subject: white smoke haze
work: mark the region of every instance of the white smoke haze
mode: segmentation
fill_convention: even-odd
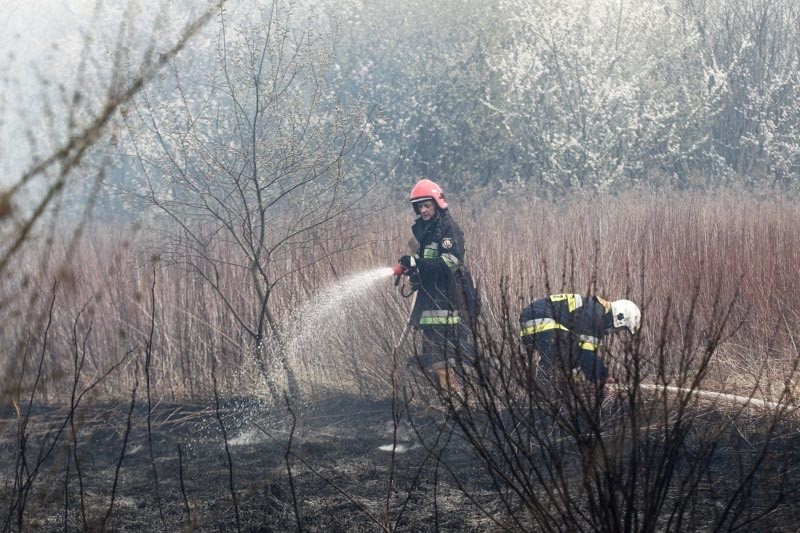
[[[211,1],[177,2],[158,0],[104,2],[100,0],[6,0],[0,3],[0,116],[0,187],[10,185],[39,158],[54,150],[81,121],[81,116],[88,116],[101,105],[111,83],[122,82],[129,75],[136,75],[143,59],[151,49],[159,50],[174,43],[187,22],[193,20]],[[79,114],[71,120],[69,111],[76,108]],[[74,105],[77,94],[80,102]]]
[[[0,115],[0,186],[9,185],[19,175],[30,160],[29,155],[31,148],[22,133],[26,131],[42,131],[47,125],[42,116],[42,78],[56,86],[69,86],[74,82],[69,73],[77,71],[77,65],[73,64],[74,48],[80,46],[80,30],[78,24],[82,17],[80,12],[65,2],[51,1],[8,0],[2,8],[3,15],[0,19],[0,70],[3,74],[1,90]],[[79,2],[84,7],[87,2]]]

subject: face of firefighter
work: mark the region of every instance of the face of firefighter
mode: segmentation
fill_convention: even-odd
[[[425,221],[432,219],[436,212],[436,205],[435,201],[431,199],[418,202],[416,204],[419,210],[419,213],[422,219]]]

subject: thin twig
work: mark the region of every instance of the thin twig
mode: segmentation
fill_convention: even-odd
[[[182,450],[180,444],[178,444],[178,458],[179,474],[179,478],[181,493],[184,505],[184,509],[186,514],[186,524],[188,525],[192,523],[191,513],[191,509],[189,505],[184,480],[184,474],[183,461]]]
[[[154,478],[154,486],[156,502],[162,524],[166,530],[166,524],[161,499],[158,475],[153,448],[152,427],[151,421],[152,415],[151,375],[150,374],[152,359],[153,341],[155,326],[155,300],[156,272],[155,265],[153,265],[153,278],[151,289],[150,330],[145,346],[145,373],[147,404],[147,414],[146,419],[148,444],[151,466]]]
[[[237,531],[241,531],[241,526],[238,501],[235,488],[232,456],[230,452],[229,441],[226,429],[221,416],[219,394],[216,373],[216,364],[212,362],[212,373],[213,389],[215,404],[215,415],[222,433],[226,455],[229,478],[229,489],[232,499],[235,515]]]
[[[136,402],[136,395],[139,383],[138,378],[138,360],[136,364],[135,380],[131,395],[131,400],[126,422],[125,432],[123,438],[122,448],[120,454],[115,470],[109,506],[100,527],[100,531],[105,531],[107,523],[111,516],[115,501],[117,488],[119,480],[122,465],[125,455],[132,426],[132,417]]]
[[[288,394],[286,394],[285,399],[286,405],[291,417],[292,424],[290,429],[289,436],[284,456],[292,498],[293,509],[299,532],[303,531],[302,522],[299,511],[296,489],[292,472],[290,458],[292,454],[292,445],[297,423],[297,418],[291,406]]]

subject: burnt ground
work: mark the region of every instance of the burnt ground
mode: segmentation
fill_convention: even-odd
[[[479,531],[518,530],[497,495],[506,489],[495,486],[473,451],[440,411],[411,409],[412,426],[404,412],[396,435],[393,402],[335,395],[290,411],[285,408],[271,408],[249,399],[227,400],[219,405],[159,405],[153,408],[148,422],[147,409],[137,406],[129,417],[129,404],[94,406],[76,413],[76,439],[72,439],[66,410],[54,408],[34,408],[25,431],[25,454],[18,453],[18,419],[12,409],[0,412],[0,463],[3,530],[224,531],[379,531],[385,528],[400,531]],[[788,488],[773,511],[746,526],[751,531],[797,531],[800,525],[797,489]],[[776,441],[782,464],[800,462],[800,441],[795,434]],[[774,478],[788,487],[798,485],[798,468],[790,465]],[[734,453],[742,448],[738,443],[716,471],[724,473],[741,465]],[[705,495],[721,489],[717,479],[705,479]],[[396,454],[379,449],[394,442],[402,446]],[[20,490],[14,478],[33,481]],[[710,509],[721,514],[720,504],[709,501]],[[757,443],[745,440],[745,447],[757,448]],[[14,459],[25,455],[24,466]]]
[[[152,410],[148,437],[146,408],[135,408],[128,428],[129,405],[122,404],[80,411],[77,424],[77,459],[73,456],[69,428],[56,437],[68,414],[60,409],[34,409],[29,420],[26,457],[29,467],[45,455],[30,491],[25,497],[24,530],[65,530],[65,508],[69,508],[67,529],[105,529],[117,531],[177,531],[181,529],[211,531],[377,531],[387,522],[392,529],[411,531],[484,531],[494,528],[490,519],[494,499],[478,464],[463,442],[453,437],[439,412],[416,413],[419,435],[404,421],[395,436],[392,401],[378,401],[339,396],[305,406],[293,415],[284,408],[272,410],[252,400],[229,400],[219,406],[159,405]],[[16,432],[18,425],[13,412],[5,411],[1,421],[4,529],[18,529],[18,513],[8,511],[14,489]],[[379,450],[395,441],[401,454]],[[43,454],[57,437],[58,443],[48,454]],[[469,498],[461,488],[469,488]]]

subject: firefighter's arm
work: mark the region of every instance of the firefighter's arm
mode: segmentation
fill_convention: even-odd
[[[444,271],[451,273],[455,273],[460,267],[464,259],[463,236],[459,230],[452,228],[438,241],[440,253],[439,257],[433,258],[418,258],[417,265],[421,272]]]
[[[582,348],[579,352],[581,370],[586,378],[590,381],[595,382],[605,382],[608,377],[608,371],[605,365],[598,355],[597,351],[589,350]]]
[[[578,345],[582,371],[589,380],[595,382],[605,382],[608,378],[608,370],[599,355],[599,349],[602,338],[606,331],[605,322],[606,309],[601,303],[592,299],[582,305],[580,316],[572,330]]]
[[[604,320],[605,310],[603,306],[593,300],[589,300],[579,309],[573,314],[574,318],[572,329],[578,343],[579,348],[588,352],[596,353],[599,347],[601,339],[605,332]]]
[[[453,273],[457,271],[460,265],[460,261],[457,256],[445,253],[436,258],[421,258],[417,259],[417,267],[420,273],[424,275],[428,275],[437,272]]]
[[[595,336],[586,334],[582,334],[574,332],[580,350],[588,352],[597,353],[600,343],[600,338]]]
[[[415,256],[405,255],[398,259],[398,264],[405,268],[406,270],[410,270],[415,269],[417,265]]]

